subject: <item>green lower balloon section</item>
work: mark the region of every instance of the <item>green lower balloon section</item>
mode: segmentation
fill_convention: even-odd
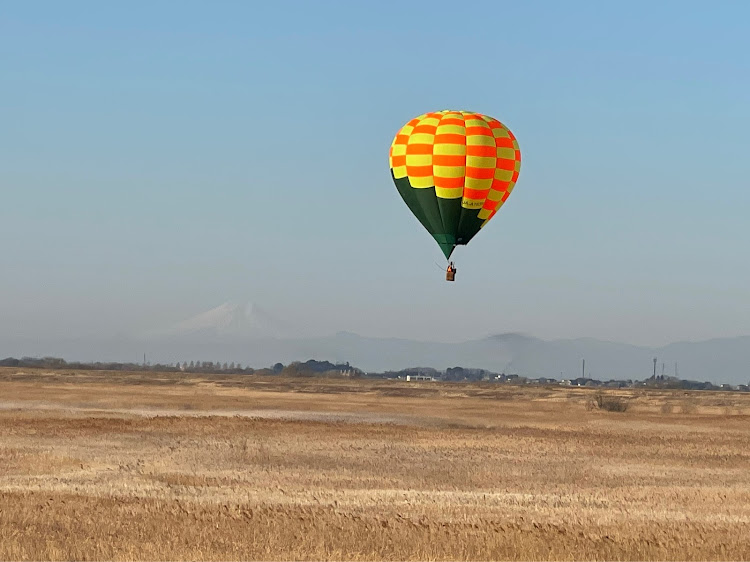
[[[439,245],[447,260],[457,245],[466,245],[480,229],[484,221],[478,218],[479,209],[467,209],[461,206],[462,198],[446,199],[437,197],[435,187],[423,188],[413,188],[407,177],[401,178],[395,178],[391,170],[393,180],[399,193],[406,204],[418,220],[433,237]]]

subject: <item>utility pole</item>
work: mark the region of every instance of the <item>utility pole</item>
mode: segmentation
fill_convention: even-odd
[[[656,369],[657,359],[656,356],[653,360],[654,367],[653,368],[653,375],[654,381],[656,378]]]
[[[585,378],[585,359],[583,359],[582,362],[582,378]]]

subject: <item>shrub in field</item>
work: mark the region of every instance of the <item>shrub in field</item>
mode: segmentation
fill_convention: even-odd
[[[593,406],[597,409],[612,412],[625,412],[628,408],[628,402],[620,397],[614,396],[609,396],[603,393],[598,393],[593,400]]]

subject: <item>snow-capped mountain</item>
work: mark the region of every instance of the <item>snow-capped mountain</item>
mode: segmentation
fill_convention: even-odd
[[[255,303],[246,303],[226,302],[216,307],[176,323],[168,327],[147,332],[144,337],[188,338],[195,337],[202,338],[246,338],[287,337],[293,334],[291,328]]]

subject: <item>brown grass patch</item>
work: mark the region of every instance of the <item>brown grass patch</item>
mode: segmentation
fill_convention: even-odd
[[[23,375],[0,373],[0,559],[316,559],[391,560],[572,559],[690,560],[750,558],[745,530],[750,523],[750,430],[750,397],[667,391],[601,391],[602,401],[621,400],[628,404],[626,413],[590,406],[600,396],[586,389],[506,387],[433,383],[429,391],[393,381],[341,381],[163,375],[158,384],[143,382],[145,374],[41,373]]]

